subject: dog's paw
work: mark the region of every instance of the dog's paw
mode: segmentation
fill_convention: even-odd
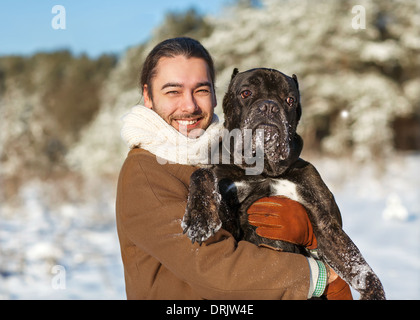
[[[383,292],[372,292],[370,293],[362,293],[360,296],[360,300],[386,300],[385,293]]]
[[[380,286],[373,286],[368,288],[368,290],[364,290],[360,292],[360,300],[386,300],[385,292],[384,291],[382,285],[378,285]]]
[[[366,277],[364,277],[363,281],[359,281],[359,287],[361,283],[363,285],[362,286],[361,290],[357,290],[360,292],[360,300],[386,300],[385,293],[382,285],[378,277],[373,273],[371,273],[366,275]]]
[[[184,234],[187,234],[188,238],[193,242],[191,243],[197,242],[201,245],[202,242],[207,240],[219,230],[222,226],[222,222],[218,218],[213,221],[206,218],[204,214],[200,214],[200,212],[194,212],[197,210],[191,210],[188,215],[184,215],[181,225]]]

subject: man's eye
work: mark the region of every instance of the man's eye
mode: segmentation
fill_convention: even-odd
[[[246,99],[252,95],[252,92],[249,90],[245,90],[241,92],[241,97],[244,99]]]
[[[206,95],[210,93],[211,92],[207,89],[202,89],[198,90],[195,92],[201,95]]]

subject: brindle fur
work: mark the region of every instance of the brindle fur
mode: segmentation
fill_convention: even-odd
[[[318,245],[317,252],[318,258],[327,263],[342,278],[361,294],[361,299],[385,299],[385,295],[381,282],[365,260],[356,246],[343,230],[340,212],[332,194],[313,165],[299,158],[303,145],[302,139],[295,131],[301,115],[297,76],[289,77],[276,70],[260,68],[240,73],[235,69],[227,92],[223,101],[223,108],[225,115],[224,127],[230,130],[237,128],[243,130],[249,128],[255,129],[265,123],[275,127],[279,141],[269,141],[265,144],[264,169],[260,175],[246,175],[247,164],[220,164],[207,168],[198,169],[191,177],[190,192],[186,211],[182,225],[184,230],[193,242],[203,242],[222,227],[231,232],[237,240],[247,240],[258,245],[264,244],[283,251],[299,253],[309,255],[308,251],[304,248],[286,242],[267,239],[256,234],[256,228],[248,223],[247,210],[253,202],[263,197],[281,194],[300,202],[304,207],[312,224]],[[239,94],[244,90],[252,90],[252,97],[245,99]],[[293,97],[296,103],[288,104],[287,97]]]

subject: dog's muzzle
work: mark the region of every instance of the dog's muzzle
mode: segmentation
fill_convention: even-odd
[[[252,113],[248,118],[248,128],[252,128],[253,133],[252,146],[254,155],[256,152],[256,148],[262,147],[267,160],[271,162],[276,162],[284,160],[288,158],[290,154],[290,144],[291,138],[290,127],[282,109],[277,103],[271,100],[265,100],[258,103]]]
[[[289,141],[290,141],[288,132],[285,129],[272,124],[259,124],[255,129],[255,147],[264,146],[264,153],[268,161],[275,162],[281,161],[286,159],[289,157],[290,151]]]

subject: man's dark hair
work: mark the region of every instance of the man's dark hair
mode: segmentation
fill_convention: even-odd
[[[187,58],[202,58],[207,63],[209,70],[212,84],[214,89],[215,77],[215,73],[213,61],[210,55],[200,42],[194,39],[186,37],[178,37],[176,38],[168,39],[161,42],[154,47],[145,60],[141,73],[140,82],[142,93],[145,83],[147,86],[149,97],[152,98],[152,89],[151,82],[156,73],[156,67],[160,58],[165,57],[172,58],[181,55]]]

